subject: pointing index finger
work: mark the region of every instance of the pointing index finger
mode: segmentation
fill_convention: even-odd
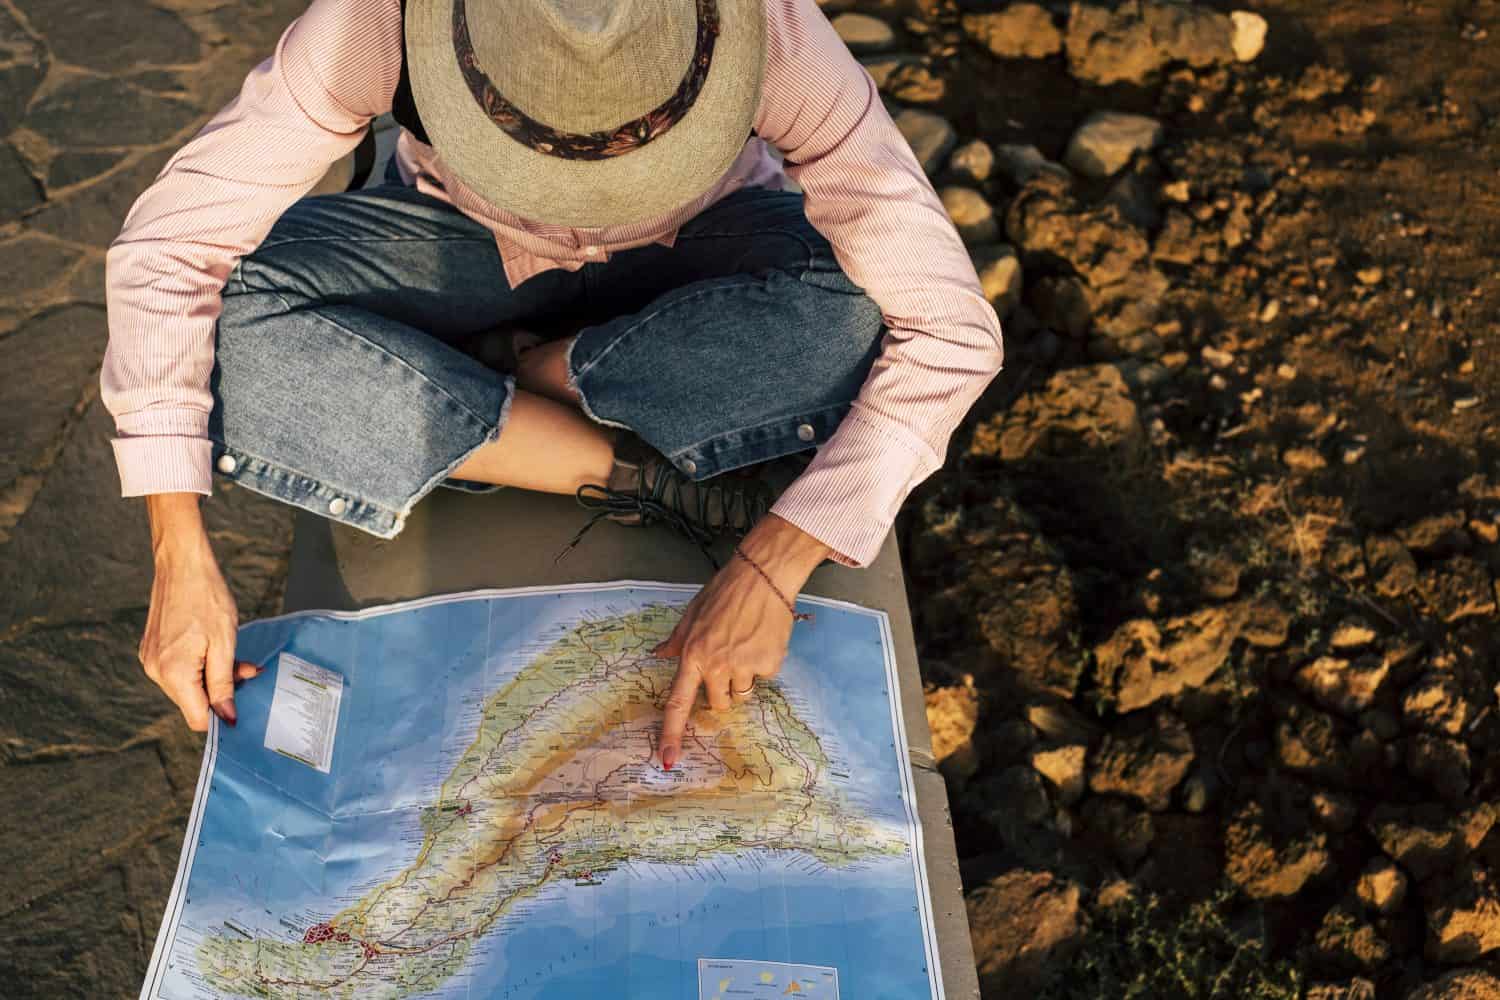
[[[670,770],[679,758],[682,739],[702,680],[701,674],[691,662],[685,660],[679,664],[665,707],[661,743],[661,756],[663,769]]]

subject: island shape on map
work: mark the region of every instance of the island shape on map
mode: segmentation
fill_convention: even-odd
[[[301,941],[217,934],[203,939],[195,954],[199,971],[209,985],[230,995],[277,998],[331,997],[391,1000],[433,991],[458,972],[476,941],[517,903],[556,881],[603,879],[622,862],[692,865],[713,855],[756,850],[801,852],[832,868],[909,849],[899,832],[860,815],[830,778],[828,760],[813,730],[797,716],[776,681],[760,681],[753,696],[732,709],[714,713],[698,702],[679,763],[669,775],[660,772],[655,755],[662,711],[677,664],[649,654],[681,618],[680,605],[653,605],[629,614],[577,624],[485,700],[476,732],[422,815],[423,842],[413,862],[330,919],[307,930]]]

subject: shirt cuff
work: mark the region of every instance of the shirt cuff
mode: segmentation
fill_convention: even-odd
[[[819,450],[807,468],[775,501],[770,510],[833,549],[830,558],[844,566],[860,569],[869,565],[877,555],[905,498],[915,486],[943,465],[943,458],[904,425],[867,409],[856,402],[833,435]]]
[[[212,440],[206,438],[184,436],[137,436],[112,438],[112,443],[119,473],[123,497],[133,497],[159,493],[190,492],[211,495]]]

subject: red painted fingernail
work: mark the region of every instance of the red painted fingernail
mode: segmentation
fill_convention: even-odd
[[[675,762],[675,756],[667,754],[664,754],[662,760],[663,769],[669,771],[671,770]]]

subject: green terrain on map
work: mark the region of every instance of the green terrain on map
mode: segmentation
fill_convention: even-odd
[[[877,825],[850,805],[815,733],[794,711],[778,681],[760,682],[753,697],[725,712],[712,712],[699,699],[678,766],[664,775],[653,761],[663,708],[677,664],[649,654],[681,618],[680,605],[654,605],[628,614],[577,624],[485,701],[475,736],[422,814],[422,843],[411,864],[297,941],[224,935],[204,938],[195,954],[200,973],[213,988],[243,996],[398,998],[435,989],[459,970],[475,942],[521,901],[553,882],[595,882],[625,862],[690,865],[712,856],[757,849],[800,852],[830,867],[908,851],[900,830]]]

